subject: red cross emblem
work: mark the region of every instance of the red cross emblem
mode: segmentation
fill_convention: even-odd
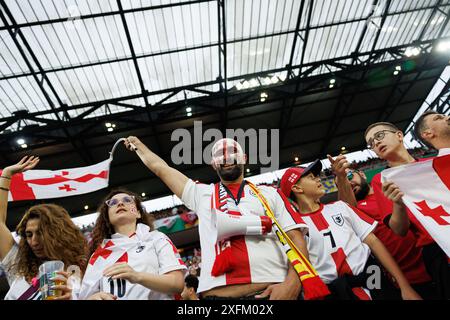
[[[68,192],[76,190],[76,188],[71,188],[70,185],[66,184],[65,183],[62,187],[58,187],[59,190],[66,190]]]

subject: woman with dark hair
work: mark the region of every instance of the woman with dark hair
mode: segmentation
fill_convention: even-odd
[[[115,299],[128,300],[165,300],[172,299],[171,295],[182,292],[184,285],[184,272],[186,268],[175,247],[167,236],[153,228],[152,220],[146,212],[138,195],[126,190],[121,189],[110,192],[98,209],[99,215],[93,230],[92,241],[90,245],[92,254],[84,277],[80,294],[80,299],[103,300],[111,300]]]
[[[63,261],[66,268],[79,268],[81,274],[84,270],[87,262],[87,243],[80,230],[72,221],[67,211],[63,208],[54,204],[41,204],[33,206],[27,210],[16,229],[19,239],[17,244],[6,225],[8,194],[11,179],[14,174],[21,173],[33,168],[38,164],[39,158],[31,156],[22,158],[17,164],[8,167],[3,170],[0,177],[0,258],[6,272],[10,288],[4,299],[19,300],[41,300],[37,278],[39,266],[46,261],[57,260]],[[63,283],[54,288],[62,291],[62,295],[55,299],[70,299],[75,298],[80,285],[73,276],[69,278],[69,272],[60,272]]]

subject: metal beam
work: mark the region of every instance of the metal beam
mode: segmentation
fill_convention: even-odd
[[[300,62],[299,69],[299,74],[297,78],[294,92],[298,92],[302,76],[300,75],[304,65],[304,61],[306,49],[309,37],[311,21],[312,17],[312,13],[314,6],[314,0],[310,0],[305,33],[305,37],[303,40],[303,45]],[[292,113],[296,98],[293,98],[288,108],[287,105],[288,101],[284,100],[282,109],[280,113],[279,127],[280,129],[280,146],[282,146],[284,142],[286,134],[286,130],[284,129],[288,126]],[[299,20],[302,13],[304,3],[302,3],[299,14]],[[288,67],[288,72],[292,73],[292,63]],[[297,22],[300,24],[300,21]]]
[[[359,38],[355,49],[354,52],[357,54],[359,51],[368,28],[369,23],[373,15],[379,0],[373,0],[371,10],[368,15],[366,19],[366,22],[361,33]],[[352,60],[351,64],[353,65],[356,61],[356,55],[355,56]]]
[[[228,86],[227,63],[227,46],[226,23],[226,15],[225,0],[217,0],[217,4],[218,32],[218,53],[219,71],[218,82],[219,80],[220,91],[223,95],[223,104],[220,114],[222,121],[221,129],[224,136],[226,131],[227,126],[228,110]]]
[[[419,34],[418,38],[419,42],[424,36],[432,20],[435,16],[437,13],[439,8],[442,3],[442,0],[438,0],[435,6],[434,7],[432,12],[426,23],[422,29],[420,34]]]
[[[334,110],[333,114],[333,118],[337,118],[335,122],[331,122],[329,127],[327,131],[326,137],[323,141],[320,153],[323,153],[327,146],[327,142],[332,138],[336,131],[340,126],[342,119],[340,116],[341,113],[345,114],[352,103],[361,86],[364,84],[364,80],[370,68],[365,68],[358,82],[356,89],[354,89],[353,94],[349,100],[350,101],[344,102],[343,95],[345,88],[342,88],[341,95],[338,100],[337,105]],[[373,59],[373,53],[375,50],[378,39],[387,17],[387,16],[391,2],[391,0],[388,0],[385,7],[380,25],[370,51],[368,59],[365,62],[365,64],[369,64],[374,63]],[[375,10],[377,1],[374,1],[369,18],[370,18]],[[362,38],[365,34],[365,30],[360,39],[361,41],[360,46],[362,42]],[[355,51],[356,55],[359,50],[359,47]],[[354,58],[351,63],[354,64],[355,60]],[[366,22],[365,28],[367,28],[367,24]]]
[[[139,85],[144,103],[151,130],[156,133],[156,131],[150,108],[150,104],[148,102],[148,92],[145,87],[144,84],[139,66],[134,48],[129,30],[124,11],[121,0],[116,0],[122,22],[127,40],[128,44],[131,54],[132,59],[138,79]],[[158,151],[162,150],[159,140],[156,138],[157,143]]]
[[[294,33],[294,37],[291,49],[291,52],[289,62],[287,66],[288,77],[290,77],[292,72],[291,68],[292,68],[293,61],[297,42],[297,40],[300,36],[300,27],[303,10],[305,4],[305,0],[302,0],[297,17],[296,27],[295,28]]]
[[[291,93],[285,92],[281,92],[274,95],[271,94],[272,100],[267,102],[273,102],[285,99],[293,98],[309,94],[328,91],[328,88],[313,89],[329,75],[319,75],[304,81],[306,81],[310,84],[300,92],[295,92]],[[112,120],[119,117],[127,117],[135,115],[141,115],[144,111],[142,107],[142,110],[137,110],[97,117],[97,119]],[[240,92],[236,91],[232,93],[242,97],[232,105],[230,110],[246,107],[242,105],[236,105],[236,102],[240,104],[250,98],[255,95],[255,91],[245,92]],[[445,67],[446,61],[439,62],[437,59],[438,63],[428,65],[424,65],[416,69],[415,72],[417,72],[424,68],[431,70],[435,68]],[[87,119],[83,120],[80,116],[65,125],[68,126],[76,126],[81,124],[85,121],[91,121],[94,119]],[[192,99],[193,103],[197,103],[203,101],[213,101],[210,99],[216,99],[220,98],[220,95],[210,97],[201,97]],[[392,66],[397,63],[397,61],[391,61],[378,65],[377,68]],[[364,66],[355,66],[345,72],[358,72],[359,70],[363,70]],[[169,105],[160,106],[158,109],[163,110],[171,107],[172,106],[180,105],[180,102],[176,102]],[[9,120],[18,121],[17,117],[9,117],[2,119],[5,121],[11,121]],[[37,117],[45,114],[45,112],[37,112],[30,115]],[[52,126],[48,126],[46,127],[41,127],[40,130],[52,130]],[[212,111],[214,114],[214,106],[209,103],[206,103],[210,105]],[[258,99],[257,103],[253,102],[252,104],[256,105],[261,104]],[[91,113],[95,110],[91,109],[84,113]],[[98,109],[102,105],[98,105],[93,108]],[[53,126],[56,129],[61,127],[59,126]],[[267,88],[270,94],[271,88]],[[277,86],[272,89],[276,90]],[[201,116],[204,114],[200,114],[197,116]]]
[[[102,133],[94,133],[85,137],[85,133],[98,126],[99,121],[112,120],[110,114],[110,118],[94,119],[87,119],[79,123],[83,125],[91,124],[88,128],[78,133],[80,139],[88,140],[99,137],[109,135],[106,131]],[[141,123],[137,126],[131,127],[124,127],[114,131],[114,134],[124,133],[125,134],[130,131],[135,130],[142,128]],[[294,106],[297,108],[305,107],[311,104],[318,104],[316,103],[331,101],[336,99],[335,97],[331,97],[298,105]],[[271,109],[263,111],[249,114],[248,117],[252,117],[275,112],[279,109]],[[233,109],[237,110],[240,109],[250,108],[261,104],[260,102],[256,102],[243,106],[237,106]],[[353,116],[371,112],[378,110],[380,109],[378,108],[371,110],[365,110],[362,112],[356,112],[348,116]],[[53,145],[52,143],[46,143],[29,147],[32,151],[33,149]],[[376,88],[371,88],[367,90],[360,92],[363,93],[390,87],[390,85]],[[212,121],[214,122],[207,123],[207,125],[222,123],[219,121]],[[241,119],[243,115],[238,116],[229,120],[234,120]],[[158,134],[166,134],[171,132],[171,130],[160,132]],[[121,118],[125,123],[130,122],[127,118]],[[206,116],[212,113],[205,113],[200,116]],[[419,100],[415,100],[413,101],[409,101],[404,103],[411,103]],[[3,141],[9,140],[5,135]],[[170,122],[179,121],[181,119],[176,119]],[[153,134],[151,135],[145,135],[145,137],[152,136],[156,136]],[[307,124],[301,124],[302,127],[309,125]],[[287,128],[289,129],[296,128],[296,126],[292,127]],[[329,122],[328,118],[325,122]],[[189,129],[193,127],[185,127]]]
[[[49,69],[45,69],[44,72],[47,73],[57,72],[101,65],[132,60],[132,56],[126,56],[126,57],[111,59],[107,59],[99,61],[80,64],[71,64],[73,65]],[[147,58],[165,55],[218,46],[218,42],[212,43],[167,50],[165,51],[136,55],[137,59]],[[261,35],[245,37],[244,38],[228,39],[226,43],[231,44],[259,39],[268,38],[283,35],[293,34],[296,30],[288,30]],[[317,26],[310,26],[309,30],[324,28],[350,23],[355,23],[365,21],[367,18],[360,18],[352,20],[329,23]],[[3,75],[0,80],[5,80],[23,77],[32,76],[32,73],[23,72],[11,75]],[[428,6],[430,7],[419,8],[401,11],[397,13],[388,14],[388,16],[396,15],[413,12],[431,9],[435,8],[435,6]],[[24,28],[29,26],[29,24],[22,24],[18,25],[12,25],[0,27],[0,31],[11,29],[14,31],[22,27]],[[67,18],[62,19],[50,20],[48,23],[67,22]],[[123,11],[126,13],[145,11],[137,8]],[[97,17],[109,16],[109,13],[107,13],[94,15]],[[303,28],[298,30],[301,32],[305,32],[308,28]],[[30,23],[40,25],[39,21]],[[115,12],[114,14],[119,14],[119,12]],[[210,1],[218,1],[216,0],[207,0]]]
[[[52,112],[62,126],[64,122],[60,117],[58,111],[49,95],[45,89],[42,82],[38,77],[27,55],[16,37],[19,36],[27,51],[27,52],[32,58],[34,63],[42,74],[43,70],[41,65],[20,29],[18,29],[14,33],[11,28],[7,28],[10,35],[22,58],[33,75],[33,77],[50,107]],[[92,158],[87,151],[85,151],[77,146],[73,138],[67,129],[63,125],[63,131],[84,162],[87,163],[92,160]],[[6,18],[5,13],[13,25],[16,22],[4,0],[0,0],[0,4],[3,10],[0,10],[0,18],[5,26],[9,26],[9,22]],[[65,114],[66,118],[70,121],[70,117],[65,106],[59,97],[47,76],[44,73],[42,80],[46,80],[45,81],[60,105],[59,109]]]
[[[87,20],[116,15],[122,14],[120,10],[112,10],[114,11],[103,12],[94,14],[82,15],[74,17],[71,16],[54,19],[33,21],[34,22],[29,22],[18,24],[15,21],[11,26],[16,29],[21,28],[26,28],[36,26],[40,26],[49,24],[64,23],[71,19]],[[174,7],[179,7],[189,5],[211,2],[216,0],[191,0],[193,1],[188,1],[171,3],[151,6],[147,6],[123,10],[124,14],[139,12],[155,10],[161,10]],[[0,31],[8,29],[6,27],[0,27]]]

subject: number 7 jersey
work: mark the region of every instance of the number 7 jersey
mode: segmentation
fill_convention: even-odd
[[[295,217],[308,225],[309,231],[306,238],[310,261],[317,271],[324,282],[328,283],[345,274],[356,275],[361,273],[371,252],[369,247],[362,241],[375,229],[377,222],[359,210],[350,206],[343,201],[339,201],[325,205],[321,204],[319,210],[308,214],[299,214]]]

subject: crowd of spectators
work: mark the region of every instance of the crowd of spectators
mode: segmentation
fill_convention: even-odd
[[[182,254],[181,257],[185,264],[188,269],[188,274],[190,274],[196,276],[200,276],[201,266],[201,250],[198,248],[193,249],[193,250],[186,254]]]
[[[178,215],[183,221],[185,225],[185,228],[190,228],[198,223],[196,214],[191,211],[184,205],[174,207],[162,210],[151,213],[156,221],[176,216]],[[382,169],[387,165],[386,161],[376,158],[370,158],[363,161],[354,161],[350,164],[353,169],[366,170]],[[409,149],[412,156],[416,158],[429,157],[435,155],[436,151],[422,148]],[[91,235],[94,224],[93,222],[92,224],[84,226],[81,229],[88,241],[91,239]],[[322,180],[330,180],[333,176],[330,169],[325,169],[321,174]],[[278,187],[278,180],[271,183],[264,183],[261,185],[266,185],[274,187]],[[194,261],[193,266],[197,265]]]

